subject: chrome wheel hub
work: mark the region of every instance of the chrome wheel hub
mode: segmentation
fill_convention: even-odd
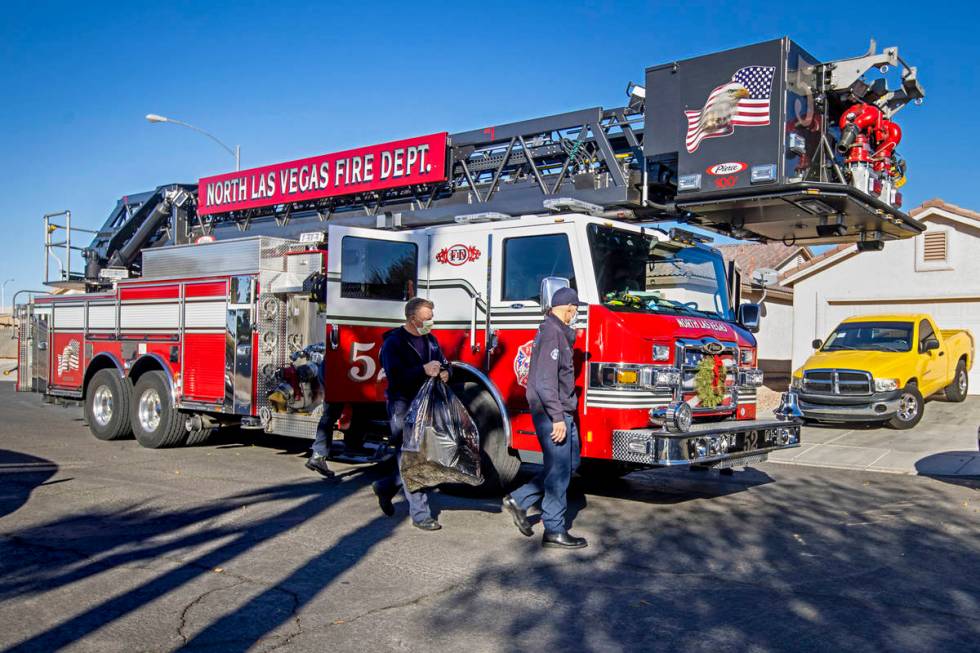
[[[104,426],[108,425],[112,418],[113,412],[113,398],[111,389],[104,385],[100,385],[95,391],[92,406],[92,413],[95,420],[100,426]]]
[[[966,395],[968,381],[967,376],[965,371],[961,371],[959,375],[957,380],[959,393],[962,395]]]
[[[901,420],[906,422],[911,421],[917,416],[918,410],[918,403],[913,395],[909,394],[903,394],[900,400],[898,412],[898,415]]]
[[[159,393],[154,388],[149,388],[144,391],[140,397],[138,407],[138,416],[141,427],[147,432],[153,432],[159,427],[161,416],[161,402]]]

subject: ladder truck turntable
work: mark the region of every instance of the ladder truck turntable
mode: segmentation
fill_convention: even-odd
[[[801,420],[793,391],[786,392],[772,420],[757,416],[759,306],[740,302],[740,272],[695,232],[655,223],[687,223],[735,237],[796,243],[857,242],[862,251],[920,233],[925,227],[900,210],[905,164],[895,152],[902,133],[891,117],[906,104],[925,96],[915,74],[893,48],[824,64],[786,38],[647,68],[645,85],[628,85],[629,104],[615,109],[594,108],[454,134],[437,134],[200,179],[199,184],[172,184],[122,199],[87,248],[50,240],[50,232],[62,227],[45,216],[46,258],[59,247],[82,250],[86,266],[45,283],[87,290],[80,294],[37,296],[17,308],[19,345],[18,390],[40,392],[53,401],[81,401],[94,436],[108,440],[134,435],[146,447],[199,443],[215,425],[234,423],[276,434],[312,438],[326,404],[345,404],[344,429],[353,460],[368,460],[385,450],[384,374],[377,360],[384,332],[403,323],[403,302],[417,294],[436,302],[437,336],[454,367],[451,382],[479,425],[489,484],[502,487],[515,478],[520,462],[541,460],[524,393],[534,333],[554,289],[571,284],[586,304],[574,325],[582,457],[590,470],[617,474],[644,467],[687,465],[727,468],[762,460],[772,451],[799,445]],[[323,387],[302,367],[322,355]],[[888,68],[899,76],[899,87],[889,89]]]

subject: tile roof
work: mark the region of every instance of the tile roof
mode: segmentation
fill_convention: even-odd
[[[779,242],[751,243],[718,246],[718,248],[727,263],[734,259],[738,264],[744,278],[748,279],[757,268],[776,268],[782,263],[802,251],[809,256],[809,250],[802,246],[787,246]]]

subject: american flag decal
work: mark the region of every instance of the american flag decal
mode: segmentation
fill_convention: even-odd
[[[740,69],[732,76],[731,81],[712,90],[703,108],[698,111],[684,111],[688,124],[686,136],[686,148],[688,153],[694,153],[705,139],[732,135],[735,126],[764,126],[770,124],[770,101],[775,68],[764,66],[748,66]]]
[[[76,340],[71,340],[65,347],[61,354],[57,355],[58,369],[59,374],[63,374],[68,371],[73,371],[79,369],[79,342]]]

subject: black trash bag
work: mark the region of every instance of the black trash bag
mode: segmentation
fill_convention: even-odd
[[[403,484],[411,492],[445,483],[463,483],[475,486],[483,482],[480,464],[480,450],[478,429],[463,405],[452,392],[447,384],[431,377],[423,386],[409,408],[405,419],[403,444],[401,451],[400,471]]]

